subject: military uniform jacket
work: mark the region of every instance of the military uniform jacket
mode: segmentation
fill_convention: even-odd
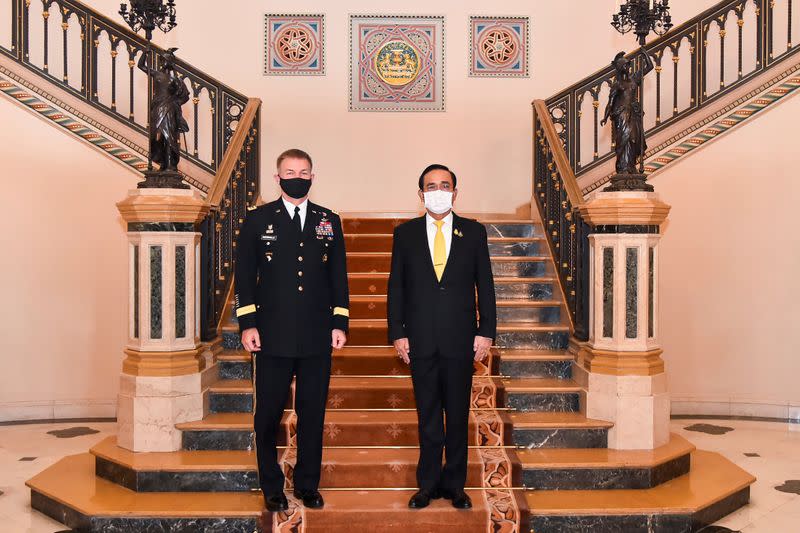
[[[331,329],[347,331],[349,318],[349,297],[344,238],[340,216],[328,209],[309,202],[302,233],[298,234],[295,224],[280,199],[249,211],[237,240],[235,273],[236,313],[241,331],[255,327],[259,330],[262,354],[281,357],[306,357],[331,355]]]

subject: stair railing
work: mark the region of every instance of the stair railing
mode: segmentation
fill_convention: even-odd
[[[11,22],[10,40],[0,40],[0,53],[11,58],[121,123],[147,136],[147,75],[136,67],[139,59],[146,51],[146,41],[128,28],[76,0],[0,0],[0,19]],[[182,156],[214,174],[227,150],[248,100],[245,96],[179,59],[175,69],[183,79],[191,96],[190,109],[183,110],[191,128],[182,149]],[[154,45],[148,64],[158,66],[163,49]]]
[[[789,0],[724,0],[649,44],[645,47],[656,66],[655,73],[645,80],[645,125],[647,134],[651,135],[674,124],[685,117],[743,85],[766,69],[791,57],[800,49],[800,35],[793,43],[792,35],[800,33],[797,25],[793,26],[793,9],[800,3]],[[611,159],[613,154],[609,128],[600,130],[600,122],[610,86],[613,82],[614,70],[609,61],[608,66],[546,100],[548,116],[554,125],[574,173],[578,177]]]
[[[260,180],[260,116],[261,100],[251,97],[245,107],[207,197],[207,201],[211,206],[208,216],[201,224],[200,299],[201,340],[210,341],[220,335],[225,306],[232,294],[236,241],[249,207],[254,206],[259,198]]]
[[[589,301],[588,280],[589,250],[588,243],[589,227],[583,220],[579,211],[584,199],[545,102],[537,99],[533,104],[533,152],[534,156],[533,173],[533,203],[537,206],[568,310],[569,320],[574,336],[580,340],[588,340]]]

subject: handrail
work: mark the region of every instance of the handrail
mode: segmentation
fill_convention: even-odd
[[[645,46],[655,65],[655,72],[645,80],[648,99],[644,102],[647,135],[651,135],[670,126],[743,85],[768,68],[789,58],[800,50],[800,43],[789,42],[784,49],[776,43],[777,28],[787,26],[791,42],[793,16],[791,0],[723,0]],[[614,68],[610,64],[545,100],[551,121],[558,127],[558,134],[575,175],[579,177],[613,158],[611,139],[599,126],[603,92],[614,82]],[[710,54],[711,43],[720,49]],[[666,77],[671,70],[672,81]]]
[[[237,238],[249,208],[255,206],[259,198],[260,180],[260,117],[261,99],[250,97],[242,113],[206,199],[212,208],[200,226],[201,238],[201,299],[200,304],[201,340],[208,341],[220,336],[226,305],[231,297],[236,256],[235,250]]]
[[[565,151],[560,146],[560,139],[554,125],[550,117],[545,100],[534,100],[533,104],[535,116],[541,117],[541,126],[546,137],[547,143],[553,147],[553,159],[557,170],[562,179],[571,204],[575,208],[582,206],[584,199],[583,194],[579,186],[575,175]]]
[[[250,130],[256,118],[262,102],[259,98],[249,98],[236,130],[229,143],[228,148],[218,169],[207,196],[207,201],[212,207],[219,207],[223,195],[230,179]]]
[[[539,212],[550,251],[553,258],[563,298],[568,310],[568,320],[572,331],[576,338],[584,340],[588,331],[588,280],[585,275],[588,271],[588,239],[589,229],[579,212],[585,201],[545,102],[537,99],[533,104],[533,125],[534,129],[533,146],[534,163],[533,168],[533,201]]]

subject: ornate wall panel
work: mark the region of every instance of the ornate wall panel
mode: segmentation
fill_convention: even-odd
[[[265,56],[264,75],[325,75],[324,26],[324,15],[317,15],[265,14]]]
[[[351,57],[350,66],[350,111],[444,111],[444,16],[409,16],[351,15],[350,24]]]
[[[529,73],[528,69],[529,55],[529,19],[525,17],[482,17],[472,16],[470,20],[470,76],[497,77],[527,77]]]

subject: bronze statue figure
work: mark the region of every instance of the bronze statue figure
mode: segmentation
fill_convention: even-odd
[[[610,92],[609,99],[601,125],[604,127],[609,118],[613,119],[612,137],[615,143],[616,163],[616,175],[612,179],[612,184],[606,191],[633,190],[653,190],[652,186],[645,183],[644,168],[644,155],[647,148],[643,121],[644,113],[639,97],[642,80],[654,67],[653,61],[642,46],[639,55],[644,61],[641,69],[634,71],[635,65],[633,60],[626,58],[624,52],[618,53],[612,63],[616,71],[616,76]]]
[[[142,54],[138,63],[138,68],[152,76],[154,93],[150,113],[150,148],[153,160],[159,164],[161,170],[177,170],[177,165],[180,159],[180,134],[189,131],[188,124],[182,115],[181,108],[190,98],[188,89],[177,74],[174,67],[175,59],[174,53],[178,48],[171,48],[162,55],[163,63],[160,69],[150,67],[147,63],[147,54]]]

